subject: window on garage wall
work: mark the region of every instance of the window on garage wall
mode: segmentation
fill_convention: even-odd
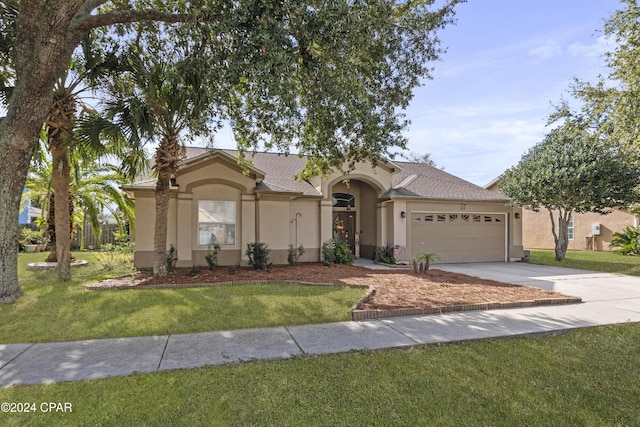
[[[215,244],[222,245],[235,245],[236,241],[236,201],[205,200],[198,200],[198,246],[206,246]]]
[[[575,217],[571,216],[568,223],[568,239],[570,240],[574,240],[574,218]]]

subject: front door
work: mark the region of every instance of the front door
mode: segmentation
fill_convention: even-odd
[[[346,242],[349,246],[352,252],[355,253],[355,233],[357,232],[356,227],[356,213],[351,211],[339,211],[333,213],[333,237],[336,242]]]

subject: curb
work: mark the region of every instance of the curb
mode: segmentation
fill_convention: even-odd
[[[90,285],[84,286],[84,290],[95,291],[126,290],[172,289],[179,288],[219,287],[224,286],[234,286],[264,284],[275,284],[296,285],[311,286],[334,287],[344,287],[360,289],[368,289],[369,285],[345,284],[325,283],[296,281],[276,280],[255,280],[253,281],[239,281],[192,283],[175,284],[171,283],[154,285],[139,285],[135,284],[131,285],[109,286]]]
[[[581,303],[582,299],[578,297],[563,298],[545,299],[506,303],[492,302],[488,303],[466,304],[462,304],[430,308],[408,308],[386,309],[377,309],[361,310],[353,309],[351,313],[351,320],[355,321],[376,319],[394,317],[420,315],[441,314],[448,312],[458,312],[484,310],[516,308],[521,308],[544,305],[559,305],[577,303]],[[369,292],[363,299],[367,298],[370,294]]]

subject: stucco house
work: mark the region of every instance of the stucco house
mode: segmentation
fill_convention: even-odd
[[[569,236],[568,250],[585,250],[606,251],[610,250],[609,246],[614,232],[621,232],[626,226],[638,226],[638,218],[626,209],[611,209],[611,213],[604,215],[596,213],[574,213],[570,219],[568,232]],[[547,209],[543,208],[538,212],[528,209],[522,209],[522,245],[528,249],[555,249],[555,244],[551,228],[551,220]],[[487,185],[486,188],[492,191],[498,192],[498,178]]]
[[[306,159],[274,153],[257,153],[247,158],[253,163],[245,175],[237,162],[237,152],[232,150],[197,148],[190,147],[179,165],[171,190],[167,244],[176,247],[178,267],[206,265],[205,258],[210,242],[214,241],[220,245],[219,261],[221,265],[246,265],[244,252],[249,242],[266,242],[270,249],[270,259],[275,264],[286,264],[289,245],[303,245],[305,252],[300,261],[320,261],[322,243],[335,238],[347,240],[355,255],[371,258],[376,246],[395,245],[397,260],[410,262],[420,252],[435,252],[443,262],[507,261],[519,259],[523,256],[521,209],[508,206],[504,196],[475,185],[429,165],[418,163],[388,161],[373,167],[367,163],[358,164],[347,176],[339,173],[298,182],[293,178],[304,166]],[[135,266],[149,269],[153,264],[154,193],[155,179],[149,177],[124,188],[135,200],[137,222],[135,232]]]
[[[569,224],[569,241],[568,250],[585,250],[608,251],[613,232],[621,232],[626,226],[637,226],[637,220],[634,215],[624,210],[614,209],[610,214],[604,215],[593,213],[582,213],[572,215]],[[544,209],[538,212],[527,209],[523,209],[523,244],[525,248],[536,249],[553,249],[555,245],[551,231],[551,222],[548,211]]]

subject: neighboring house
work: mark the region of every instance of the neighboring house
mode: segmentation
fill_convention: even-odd
[[[29,193],[29,189],[23,189],[23,197],[26,197],[26,200],[24,204],[24,208],[22,210],[19,215],[19,224],[24,225],[33,224],[38,217],[42,215],[41,209],[32,207],[31,202],[28,196],[24,196],[24,193]]]
[[[569,241],[568,250],[587,250],[606,251],[610,250],[609,245],[612,239],[612,233],[622,231],[625,227],[638,225],[634,215],[619,209],[613,209],[611,213],[606,215],[591,213],[573,214],[569,224]],[[555,245],[551,229],[551,221],[548,210],[543,208],[539,213],[528,209],[523,209],[523,244],[525,248],[536,249],[553,249]]]
[[[619,209],[612,209],[610,214],[605,215],[594,213],[581,213],[573,214],[569,224],[569,241],[568,250],[588,250],[605,251],[610,250],[609,246],[614,232],[619,232],[628,226],[638,226],[637,217],[627,211]],[[522,209],[522,242],[525,249],[555,249],[554,238],[551,229],[551,219],[547,208],[541,208],[539,212],[528,209]],[[497,180],[493,180],[486,188],[497,192]]]
[[[177,253],[177,266],[206,265],[205,258],[210,242],[217,242],[221,247],[219,261],[221,265],[246,265],[247,259],[244,253],[249,242],[263,242],[269,245],[271,262],[286,265],[289,245],[302,245],[306,249],[301,261],[320,261],[322,243],[335,238],[347,241],[356,255],[371,258],[376,246],[394,245],[398,261],[411,261],[420,252],[434,252],[445,262],[509,261],[523,256],[520,209],[508,206],[506,198],[425,164],[402,162],[379,163],[376,167],[361,162],[347,176],[340,173],[305,181],[296,181],[293,176],[304,168],[306,159],[272,153],[258,153],[247,158],[254,163],[245,174],[237,163],[237,151],[188,147],[186,159],[180,162],[171,192],[168,227],[167,248],[173,245]],[[136,201],[135,266],[141,268],[152,268],[155,208],[154,193],[155,179],[149,177],[124,188]]]

